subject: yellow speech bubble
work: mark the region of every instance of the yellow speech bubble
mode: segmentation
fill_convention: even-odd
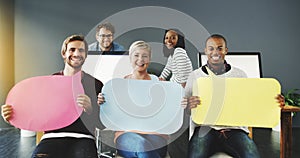
[[[192,119],[196,124],[215,125],[238,126],[267,127],[272,128],[278,124],[280,119],[280,107],[275,98],[281,91],[280,83],[276,79],[270,78],[227,78],[219,77],[210,72],[209,71],[210,77],[204,77],[198,78],[196,83],[194,83],[193,91],[193,95],[197,95],[200,97],[201,103],[197,108],[192,109]]]

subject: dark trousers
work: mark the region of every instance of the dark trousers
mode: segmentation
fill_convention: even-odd
[[[168,152],[171,158],[187,158],[188,156],[188,152],[189,134],[189,128],[186,128],[182,134],[178,136],[174,135],[171,135],[171,138],[175,136],[178,137],[168,145]]]
[[[72,138],[66,137],[68,138],[50,138],[42,140],[38,145],[34,151],[32,155],[32,158],[96,158],[98,157],[97,152],[97,150],[95,142],[93,139],[85,138]]]
[[[259,153],[256,146],[254,142],[248,135],[245,131],[238,129],[222,130],[206,129],[204,134],[200,132],[200,127],[196,127],[193,135],[189,143],[189,158],[207,158],[211,156],[217,152],[224,152],[236,158],[260,158]],[[210,128],[204,126],[203,128]]]

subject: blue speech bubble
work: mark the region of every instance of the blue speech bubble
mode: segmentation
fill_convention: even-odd
[[[136,130],[146,132],[155,132],[163,134],[171,134],[177,131],[182,126],[183,120],[183,113],[184,109],[181,106],[181,101],[184,95],[184,91],[180,84],[165,81],[145,80],[135,80],[116,78],[109,81],[104,85],[102,93],[105,95],[105,103],[100,106],[100,118],[102,122],[108,129],[118,131],[123,131]]]

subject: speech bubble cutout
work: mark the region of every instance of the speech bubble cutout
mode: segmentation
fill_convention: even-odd
[[[192,109],[192,120],[198,124],[215,125],[238,126],[265,127],[269,127],[271,128],[277,125],[280,120],[280,108],[275,97],[281,92],[281,88],[279,82],[272,78],[225,78],[219,77],[210,72],[210,77],[200,77],[195,85],[194,90],[199,90],[196,92],[192,92],[198,94],[201,99],[201,104],[194,109]]]
[[[58,75],[33,77],[22,81],[16,84],[10,91],[8,95],[6,100],[6,104],[13,106],[13,116],[10,123],[16,127],[22,129],[34,131],[45,131],[57,129],[68,126],[69,125],[79,118],[83,110],[82,108],[78,106],[76,102],[76,98],[78,94],[84,94],[84,90],[81,81],[81,71],[73,76],[64,76]]]
[[[105,103],[101,105],[100,118],[103,124],[109,129],[117,131],[123,131],[136,130],[146,132],[155,132],[163,134],[170,134],[175,132],[182,126],[183,120],[183,109],[181,106],[181,101],[184,95],[183,89],[180,84],[164,81],[142,80],[135,80],[116,78],[106,82],[103,88],[103,93],[105,96]]]

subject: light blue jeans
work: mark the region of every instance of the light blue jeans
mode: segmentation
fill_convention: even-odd
[[[164,138],[158,135],[148,134],[141,134],[130,132],[126,132],[119,136],[116,140],[116,146],[118,154],[123,157],[128,158],[160,158],[165,157],[167,150],[167,140]]]
[[[242,130],[236,129],[232,129],[229,131],[220,131],[212,129],[209,127],[202,126],[201,128],[209,128],[203,131],[205,131],[209,130],[209,132],[205,134],[202,135],[199,131],[200,127],[195,128],[194,133],[189,143],[189,158],[207,158],[211,156],[217,152],[224,152],[236,158],[260,158],[259,153],[256,146],[254,142],[251,138],[248,137],[247,133]]]

